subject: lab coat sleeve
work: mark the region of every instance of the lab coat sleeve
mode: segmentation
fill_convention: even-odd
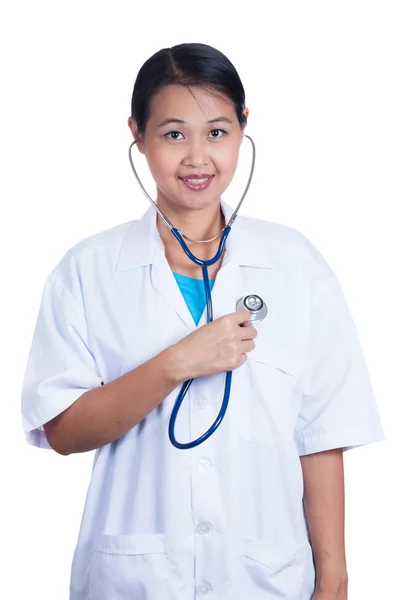
[[[297,419],[294,438],[300,456],[336,448],[348,449],[385,439],[368,371],[357,331],[340,284],[335,274],[330,269],[322,271],[313,286],[311,299],[310,322],[306,363],[300,378],[300,389],[302,393],[301,409]]]
[[[37,447],[50,449],[43,427],[44,424],[68,408],[85,392],[101,384],[94,357],[89,347],[88,331],[83,309],[61,281],[53,275],[46,280],[26,367],[22,390],[22,421],[27,443]]]

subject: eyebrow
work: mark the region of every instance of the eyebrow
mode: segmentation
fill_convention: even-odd
[[[165,119],[160,125],[159,123],[158,127],[162,127],[169,124],[170,123],[178,123],[183,124],[187,122],[178,118],[173,117]],[[217,122],[225,122],[231,124],[232,124],[232,120],[226,117],[222,116],[221,117],[217,117],[206,122],[210,124]]]

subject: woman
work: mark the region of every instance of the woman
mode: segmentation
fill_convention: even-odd
[[[207,324],[201,268],[189,259],[151,206],[141,219],[117,226],[80,242],[65,255],[46,281],[22,391],[24,427],[29,443],[67,455],[96,449],[93,470],[72,566],[70,600],[156,600],[208,598],[315,600],[344,600],[348,593],[344,543],[343,450],[383,439],[383,433],[357,333],[336,276],[320,254],[301,233],[277,224],[244,217],[237,218],[227,240],[223,259],[209,268],[215,320]],[[156,52],[142,67],[135,82],[129,126],[157,185],[157,207],[186,236],[191,251],[206,261],[216,254],[221,233],[233,211],[220,197],[234,176],[248,116],[243,86],[233,65],[220,51],[202,44],[183,44]],[[225,374],[232,370],[230,405],[219,429],[201,445],[181,451],[168,441],[168,422],[182,383],[194,379],[177,417],[176,434],[181,443],[196,439],[212,425],[222,404]],[[266,319],[253,325],[247,310],[235,310],[239,299],[249,294],[261,295],[268,307]]]

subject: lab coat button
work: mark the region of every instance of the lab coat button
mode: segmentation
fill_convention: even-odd
[[[211,465],[211,463],[209,459],[205,457],[204,457],[200,459],[197,464],[197,469],[202,472],[206,472],[210,469]]]
[[[209,583],[205,582],[201,583],[197,586],[197,594],[203,596],[207,595],[211,590],[212,592],[212,587]]]
[[[200,534],[204,534],[208,533],[211,527],[209,523],[205,521],[201,521],[203,522],[198,523],[197,528],[197,532]]]
[[[200,397],[194,400],[195,405],[198,409],[202,409],[206,406],[207,402],[208,401],[204,398]]]

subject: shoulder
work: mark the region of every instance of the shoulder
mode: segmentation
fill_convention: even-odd
[[[252,235],[260,240],[274,265],[285,270],[299,267],[309,269],[316,272],[324,277],[331,277],[334,273],[331,267],[325,258],[310,239],[305,234],[298,230],[282,224],[255,218],[242,216],[238,217],[239,225],[246,235]]]
[[[82,280],[88,281],[91,278],[95,278],[97,275],[105,277],[105,273],[109,274],[114,272],[121,248],[125,238],[136,221],[129,221],[115,226],[82,239],[69,249],[54,268],[48,277],[48,281],[55,285],[59,285],[65,287],[73,292],[82,285]]]

